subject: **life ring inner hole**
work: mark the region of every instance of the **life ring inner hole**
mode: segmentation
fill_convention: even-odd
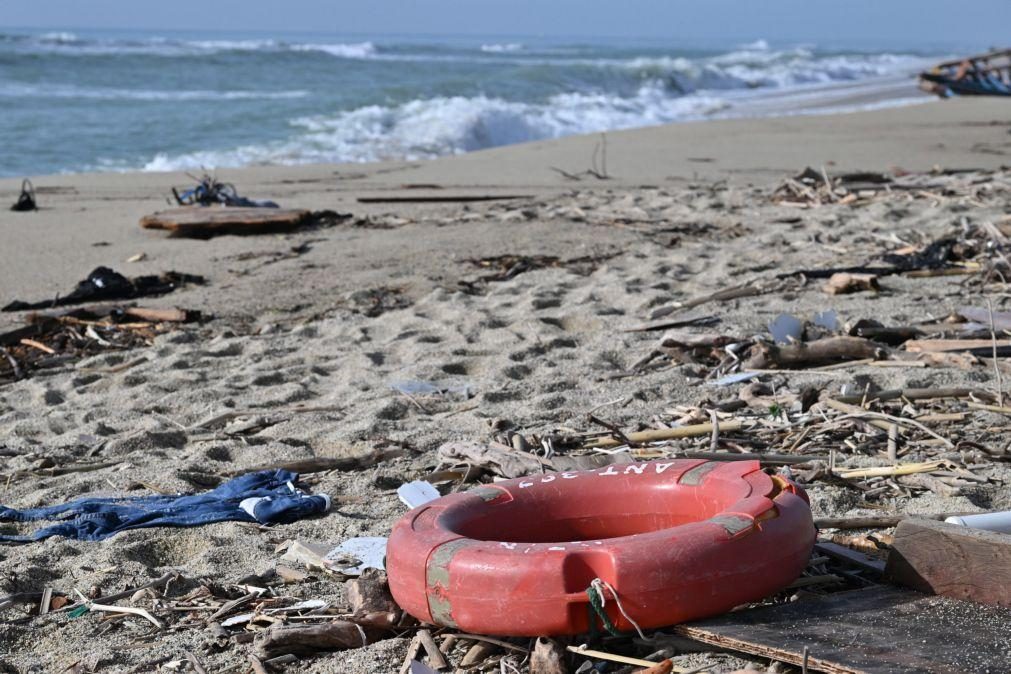
[[[720,498],[691,487],[668,485],[648,487],[644,485],[634,490],[599,490],[575,499],[571,489],[558,490],[548,489],[514,493],[512,499],[500,503],[492,502],[457,512],[443,521],[455,533],[474,540],[516,543],[558,543],[609,539],[664,530],[708,519],[722,513],[736,502],[737,498]]]

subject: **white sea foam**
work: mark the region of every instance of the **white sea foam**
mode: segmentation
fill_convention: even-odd
[[[49,32],[41,35],[37,38],[41,42],[59,44],[73,44],[79,42],[79,38],[76,34],[69,32]]]
[[[485,44],[480,47],[482,52],[491,53],[513,53],[522,51],[524,49],[524,45],[520,43],[495,43],[491,44]]]
[[[223,151],[203,151],[172,156],[159,154],[144,166],[144,170],[168,170],[270,163],[277,164],[349,161],[370,161],[394,158],[427,158],[540,139],[605,130],[658,124],[679,119],[701,118],[724,109],[727,104],[718,98],[707,96],[671,98],[657,84],[647,84],[634,97],[626,98],[605,94],[571,93],[557,95],[542,103],[523,103],[485,97],[441,97],[413,101],[397,106],[368,106],[332,115],[319,115],[292,120],[294,134],[286,141],[260,145],[249,145]]]
[[[376,54],[376,46],[371,42],[362,42],[360,43],[311,44],[301,44],[293,45],[292,49],[296,51],[314,51],[323,52],[340,58],[353,59],[363,59],[371,57]]]

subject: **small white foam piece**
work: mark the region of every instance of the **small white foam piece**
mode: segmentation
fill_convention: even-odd
[[[385,558],[387,541],[387,537],[357,537],[348,539],[343,542],[326,554],[325,559],[329,562],[331,567],[343,574],[351,576],[360,575],[365,568],[373,568],[385,570]]]
[[[401,501],[410,508],[414,508],[434,500],[440,498],[440,494],[432,484],[426,481],[411,481],[413,482],[403,484],[398,488],[397,493]]]

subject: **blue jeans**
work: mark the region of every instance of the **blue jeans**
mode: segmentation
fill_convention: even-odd
[[[31,542],[57,535],[84,541],[103,540],[125,530],[154,527],[186,527],[224,521],[243,521],[267,524],[287,523],[329,510],[331,500],[326,494],[309,495],[296,488],[297,474],[284,470],[253,472],[231,480],[208,492],[186,496],[159,495],[155,496],[98,498],[86,497],[61,505],[22,510],[0,506],[0,521],[28,522],[42,520],[59,521],[59,523],[39,529],[27,536],[0,534],[0,542]]]

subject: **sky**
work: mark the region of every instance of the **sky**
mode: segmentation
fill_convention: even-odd
[[[958,3],[939,0],[243,0],[174,0],[165,3],[148,0],[0,0],[0,27],[99,28],[162,30],[310,31],[349,34],[514,35],[573,37],[611,36],[629,38],[715,40],[757,39],[899,46],[922,44],[988,46],[1008,43],[1011,20],[1011,0],[974,0]]]

